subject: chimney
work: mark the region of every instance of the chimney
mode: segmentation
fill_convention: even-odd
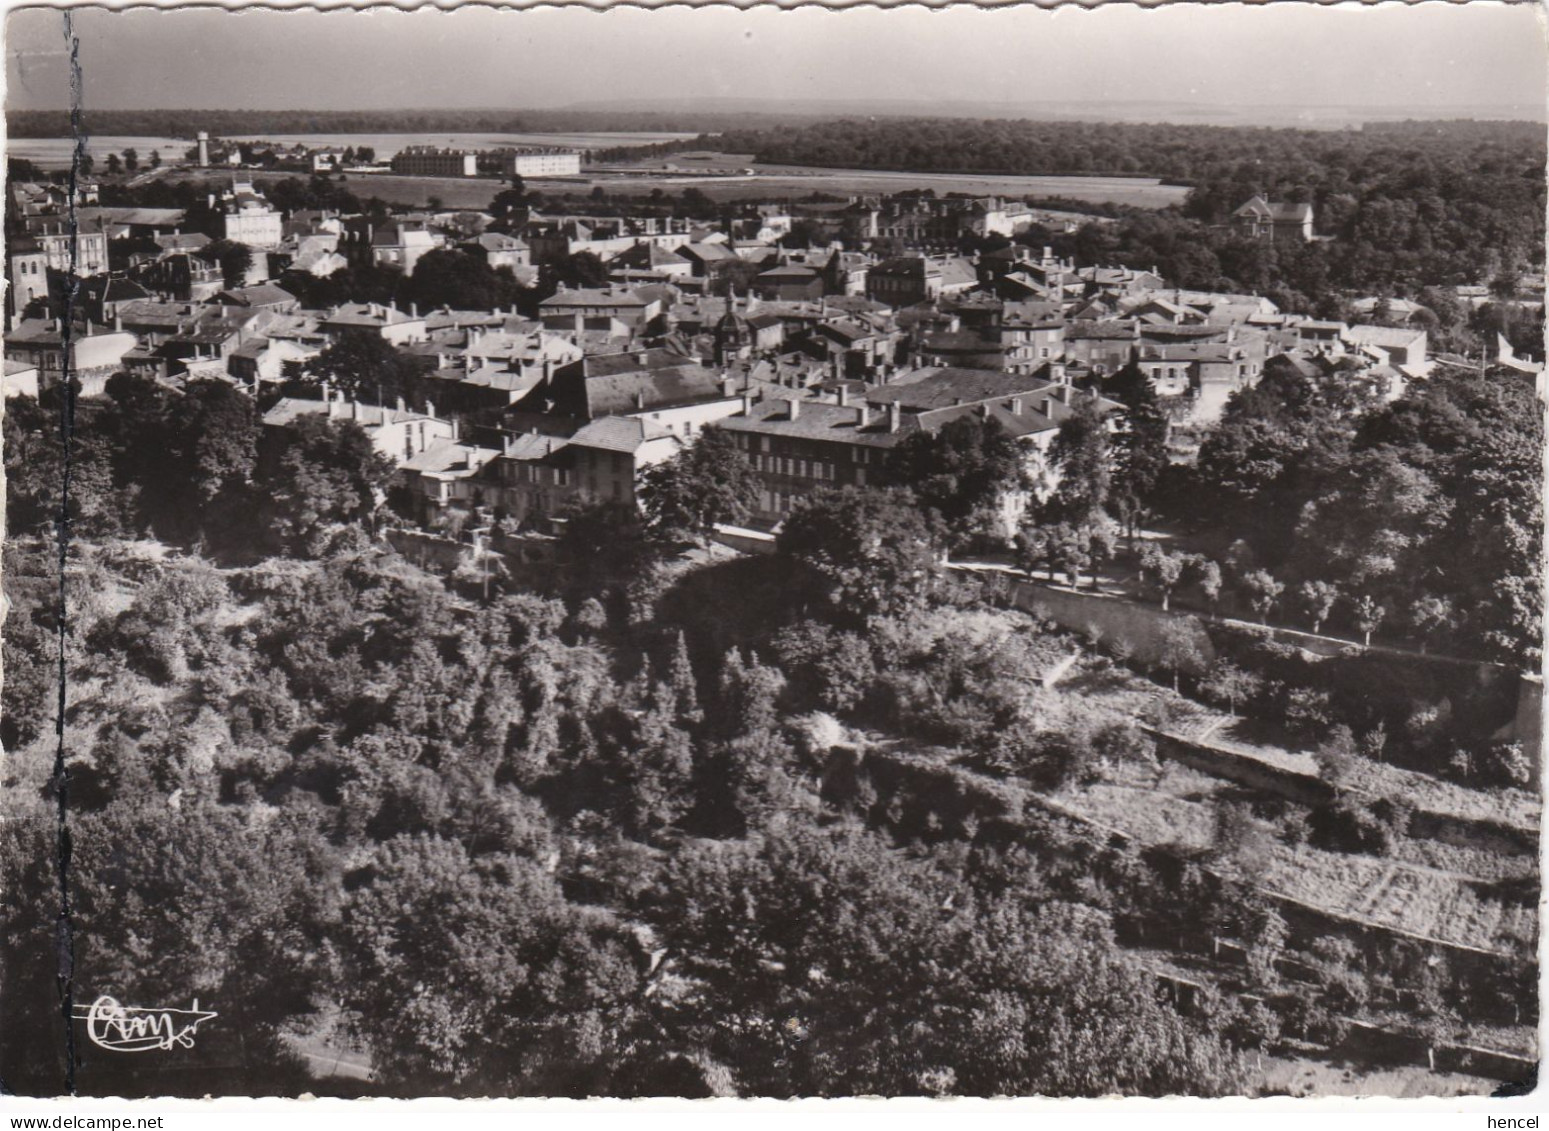
[[[1023,399],[1020,397],[1013,397],[1008,404],[1008,408],[1011,414],[1015,416],[1021,416],[1023,412]]]
[[[870,408],[868,404],[863,401],[856,406],[857,410],[857,419],[856,424],[857,430],[863,430],[870,425]]]
[[[542,373],[542,379],[544,384],[548,384],[552,378],[554,367],[554,362],[552,358],[548,356],[544,356],[541,363]]]
[[[507,458],[512,455],[514,448],[515,435],[510,433],[502,433],[503,447],[503,453]]]
[[[636,409],[644,409],[645,405],[645,395],[643,391],[637,391],[635,395]]]
[[[1042,415],[1052,418],[1053,412],[1054,398],[1046,396],[1041,399],[1041,410]]]
[[[736,383],[735,378],[728,376],[724,376],[721,382],[722,396],[728,398],[732,397],[736,391]]]
[[[401,396],[396,397],[396,410],[400,413],[406,413],[406,406],[405,399]]]
[[[360,405],[358,401],[352,398],[350,402],[350,419],[353,421],[358,421],[360,417]]]
[[[741,399],[741,415],[748,415],[751,411],[753,403],[753,397],[749,392],[743,392]]]
[[[847,407],[849,404],[849,389],[846,383],[841,383],[838,388],[837,393],[837,404],[841,407]]]
[[[800,409],[800,398],[792,397],[787,399],[789,419],[794,422],[799,419]]]
[[[901,428],[901,403],[896,399],[889,402],[888,409],[888,432],[895,433]]]
[[[427,398],[424,403],[425,406],[424,410],[426,416],[432,419],[436,419],[436,413],[434,404],[432,400]]]
[[[122,332],[123,328],[121,314],[115,309],[113,320],[113,327],[115,332]]]
[[[410,303],[410,314],[411,318],[418,318],[417,307],[417,303]]]
[[[1069,405],[1071,401],[1071,386],[1067,384],[1063,384],[1058,387],[1057,394],[1059,400],[1064,404]]]

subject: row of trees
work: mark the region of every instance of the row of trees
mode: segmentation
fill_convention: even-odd
[[[125,172],[132,175],[140,170],[140,160],[138,152],[134,147],[123,149],[121,156],[116,153],[109,153],[104,163],[104,173],[115,176]],[[152,149],[146,166],[152,170],[158,169],[162,162],[159,149]],[[80,170],[81,175],[90,175],[92,167],[84,165]]]

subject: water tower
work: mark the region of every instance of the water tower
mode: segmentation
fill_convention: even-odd
[[[201,168],[210,166],[209,151],[209,134],[205,131],[200,131],[196,134],[198,149],[198,164]]]

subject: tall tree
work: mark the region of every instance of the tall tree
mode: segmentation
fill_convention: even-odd
[[[1154,384],[1136,362],[1130,362],[1103,385],[1103,393],[1119,401],[1125,409],[1114,439],[1114,466],[1112,490],[1116,502],[1130,518],[1130,533],[1133,537],[1133,524],[1144,512],[1160,477],[1168,462],[1167,447],[1170,425],[1157,397]]]
[[[733,524],[746,521],[757,501],[760,483],[757,473],[736,443],[734,435],[718,427],[705,427],[696,441],[666,460],[648,467],[642,474],[639,491],[651,536],[664,540],[688,539],[702,542],[710,536],[717,524]]]
[[[376,510],[395,471],[392,461],[378,453],[362,428],[353,421],[329,419],[319,414],[297,419],[278,442],[284,446],[272,460],[261,482],[271,530],[291,552],[317,552],[317,538],[334,524],[365,522]]]
[[[418,371],[413,361],[380,336],[370,332],[349,332],[341,335],[332,345],[303,364],[302,373],[315,383],[329,382],[333,390],[348,398],[376,404],[392,404],[395,398],[413,396],[413,376]]]
[[[1060,473],[1059,484],[1048,508],[1059,519],[1079,526],[1090,525],[1108,502],[1112,478],[1112,449],[1106,417],[1096,398],[1083,397],[1076,399],[1071,413],[1061,423],[1049,450],[1049,458]]]
[[[922,505],[935,509],[943,520],[951,543],[958,549],[996,534],[1006,498],[1029,489],[1025,460],[1015,440],[996,421],[963,416],[932,432],[921,430],[909,435],[889,456],[888,467],[892,480],[912,489]]]
[[[922,514],[909,493],[900,489],[872,490],[849,488],[812,495],[786,519],[777,540],[777,552],[797,569],[793,593],[837,623],[863,624],[871,617],[897,614],[919,606],[933,587],[941,565],[940,535]]]

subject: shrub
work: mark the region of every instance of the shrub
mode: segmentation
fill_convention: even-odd
[[[1299,737],[1305,738],[1321,733],[1330,723],[1330,696],[1327,691],[1308,687],[1292,687],[1287,690],[1284,710],[1286,726]]]

